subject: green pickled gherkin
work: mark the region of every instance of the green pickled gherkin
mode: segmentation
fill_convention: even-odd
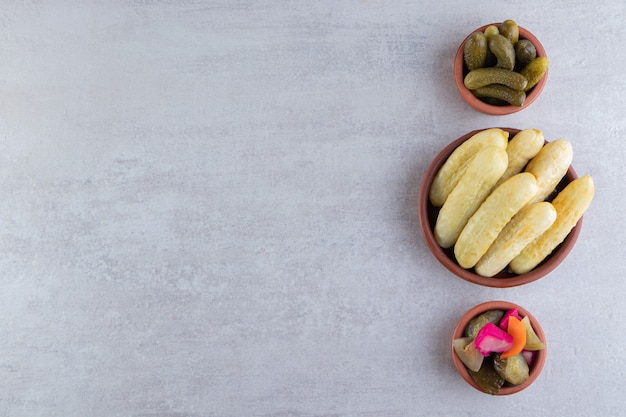
[[[489,97],[483,96],[485,97],[480,97],[481,101],[493,106],[502,106],[509,105],[509,103],[503,100],[497,99],[498,98]]]
[[[529,377],[529,368],[527,363],[523,356],[519,352],[519,354],[504,359],[497,355],[494,357],[493,366],[496,372],[507,382],[514,385],[519,385],[526,381]]]
[[[527,79],[519,73],[510,70],[499,68],[480,68],[469,72],[464,78],[464,83],[465,87],[471,90],[493,84],[501,84],[515,90],[524,90],[527,85]]]
[[[487,48],[487,54],[485,62],[485,67],[491,67],[497,64],[497,58],[489,48]],[[495,25],[490,25],[483,32],[487,38],[488,40],[492,35],[496,34],[499,34],[499,30],[497,26]]]
[[[520,107],[523,106],[527,94],[522,90],[515,90],[500,84],[492,84],[472,90],[472,93],[476,96],[480,98],[486,97],[505,101],[511,105]]]
[[[471,70],[484,67],[487,55],[488,47],[488,43],[487,38],[483,32],[475,32],[470,35],[464,46],[464,61],[469,70]]]
[[[499,33],[510,41],[514,46],[518,42],[519,38],[519,28],[517,24],[514,20],[508,19],[501,24],[499,28]]]
[[[474,340],[480,329],[490,322],[497,325],[503,317],[505,312],[501,310],[489,310],[477,316],[471,320],[465,330],[466,336]]]
[[[493,25],[489,25],[484,31],[484,33],[487,37],[488,38],[495,34],[499,34],[499,30],[497,26]]]
[[[523,39],[517,42],[514,47],[515,52],[516,56],[516,65],[523,65],[528,63],[537,57],[537,54],[535,46],[529,40]]]
[[[492,360],[485,360],[482,365],[479,371],[475,372],[468,369],[468,372],[472,378],[480,387],[485,393],[492,395],[496,395],[504,384],[505,380],[495,369]]]
[[[536,58],[528,63],[519,73],[526,78],[528,82],[524,90],[528,91],[536,85],[545,75],[548,69],[549,61],[547,57],[543,56]]]
[[[515,66],[515,51],[513,45],[509,39],[499,34],[494,34],[488,38],[489,40],[488,46],[490,51],[494,54],[497,59],[496,67],[511,70],[513,70]]]

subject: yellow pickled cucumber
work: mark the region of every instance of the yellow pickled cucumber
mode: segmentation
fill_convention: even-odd
[[[543,56],[534,59],[527,64],[519,73],[527,79],[527,84],[524,90],[528,91],[538,83],[545,75],[548,69],[549,61],[547,57]]]
[[[493,84],[501,84],[515,90],[524,90],[527,85],[527,79],[519,73],[510,70],[499,68],[480,68],[469,72],[464,79],[464,83],[465,87],[471,90]]]

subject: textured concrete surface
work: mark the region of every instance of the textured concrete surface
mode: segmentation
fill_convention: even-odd
[[[626,97],[625,3],[569,1],[488,2],[484,1],[284,1],[35,0],[0,4],[0,415],[10,417],[62,416],[66,417],[361,416],[615,416],[624,413],[626,273],[623,209],[626,205],[623,177]],[[503,290],[478,287],[454,277],[436,262],[421,237],[416,212],[417,193],[424,170],[441,148],[467,131],[495,126],[540,128],[548,139],[567,138],[573,142],[577,173],[594,175],[597,190],[578,243],[568,259],[546,279],[523,287]],[[450,359],[449,338],[458,316],[477,303],[502,298],[526,306],[541,322],[548,338],[548,361],[539,380],[525,392],[506,398],[490,398],[472,389],[457,376]],[[463,103],[452,82],[451,63],[458,44],[474,27],[513,18],[540,37],[552,61],[545,95],[522,113],[501,117],[481,115]]]

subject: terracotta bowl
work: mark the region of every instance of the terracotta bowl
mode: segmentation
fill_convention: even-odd
[[[473,283],[489,287],[504,288],[524,285],[542,278],[552,271],[563,261],[573,248],[582,228],[582,217],[566,238],[544,261],[531,271],[520,275],[504,270],[492,277],[486,277],[476,274],[473,269],[465,269],[458,265],[455,257],[453,248],[444,249],[439,246],[435,239],[434,230],[439,208],[433,206],[429,200],[430,188],[436,174],[452,152],[462,143],[481,130],[474,130],[462,136],[445,147],[434,159],[424,175],[419,192],[418,203],[418,212],[421,229],[427,245],[439,262],[452,273],[465,280]],[[566,175],[557,186],[554,195],[579,176],[571,165]],[[509,132],[509,140],[518,133],[521,129],[507,128],[500,128]]]
[[[525,309],[513,303],[505,301],[490,301],[476,306],[472,308],[463,315],[457,324],[452,335],[452,340],[463,337],[465,329],[470,321],[475,317],[487,311],[496,309],[506,311],[512,308],[516,308],[521,317],[528,316],[532,326],[535,332],[542,342],[546,343],[546,348],[537,351],[529,370],[529,377],[526,381],[519,385],[511,385],[507,383],[500,389],[497,395],[509,395],[517,393],[529,387],[539,376],[544,366],[547,356],[547,345],[545,335],[539,323],[534,316]],[[451,342],[452,358],[453,362],[460,376],[470,385],[479,391],[484,392],[480,386],[472,379],[466,367],[456,354]]]
[[[454,62],[454,76],[457,87],[462,97],[472,108],[483,113],[491,115],[505,115],[514,113],[523,110],[532,104],[541,94],[547,81],[548,71],[542,78],[527,94],[523,106],[503,105],[501,106],[489,104],[474,96],[470,90],[466,88],[463,81],[468,70],[464,63],[464,47],[471,34],[477,31],[483,32],[489,26],[494,25],[499,27],[500,23],[493,23],[481,27],[471,32],[465,39],[460,46],[456,54]],[[537,56],[546,56],[546,52],[542,45],[536,37],[526,29],[519,27],[519,39],[527,39],[534,45],[537,52]]]

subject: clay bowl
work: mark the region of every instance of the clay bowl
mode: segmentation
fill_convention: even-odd
[[[528,316],[532,326],[535,332],[542,342],[547,345],[545,335],[539,323],[534,316],[525,309],[513,303],[505,301],[490,301],[476,306],[472,308],[464,314],[458,322],[452,334],[452,340],[463,337],[465,329],[470,321],[475,317],[487,311],[496,309],[506,311],[512,308],[516,308],[521,317]],[[513,385],[506,383],[499,391],[496,395],[503,396],[517,393],[529,387],[539,376],[544,366],[547,356],[547,347],[543,349],[536,351],[533,361],[529,368],[529,377],[526,381],[519,385]],[[452,347],[452,360],[460,376],[470,385],[476,389],[484,393],[482,389],[472,378],[469,373],[467,368],[459,358]]]
[[[482,32],[489,26],[494,25],[499,27],[500,23],[493,23],[478,28],[470,33],[461,44],[456,54],[454,62],[454,76],[456,85],[462,97],[471,107],[480,112],[491,115],[506,115],[521,111],[529,106],[539,97],[543,90],[547,81],[548,71],[542,78],[532,89],[528,91],[523,106],[503,105],[501,106],[489,104],[473,95],[471,91],[465,87],[463,80],[468,71],[463,58],[465,44],[473,32],[479,31]],[[519,39],[527,39],[534,45],[537,52],[537,56],[546,56],[545,50],[537,38],[529,31],[519,26]]]
[[[462,143],[481,130],[474,130],[462,136],[445,147],[434,159],[424,175],[419,192],[418,203],[418,212],[421,229],[427,245],[439,262],[452,273],[465,280],[473,283],[489,287],[502,288],[514,287],[530,283],[545,276],[556,268],[567,256],[574,246],[582,228],[582,217],[566,238],[544,261],[531,271],[520,275],[504,270],[492,277],[486,277],[476,274],[473,269],[465,269],[459,266],[455,258],[453,248],[444,249],[439,246],[434,237],[434,229],[439,209],[431,204],[428,197],[431,185],[437,172],[447,159],[450,154]],[[566,175],[558,185],[554,195],[579,176],[571,165]],[[521,130],[512,128],[500,128],[509,132],[510,140]]]

